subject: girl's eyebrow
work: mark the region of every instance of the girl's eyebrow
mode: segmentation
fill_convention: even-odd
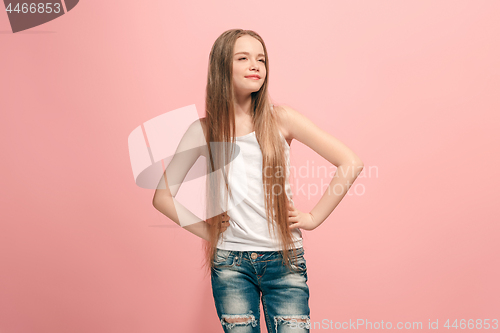
[[[248,52],[237,52],[239,53],[235,53],[235,55],[243,53],[242,54],[250,55],[249,54]],[[258,56],[264,56],[264,54],[258,54]]]

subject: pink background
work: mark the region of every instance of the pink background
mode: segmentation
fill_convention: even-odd
[[[211,294],[210,278],[202,274],[201,239],[180,228],[152,207],[153,190],[140,188],[134,184],[126,139],[133,129],[153,117],[192,103],[203,117],[208,54],[215,39],[228,28],[255,29],[266,41],[270,59],[270,91],[276,102],[292,106],[354,150],[366,166],[354,186],[333,213],[318,229],[303,234],[308,271],[312,322],[367,320],[373,322],[422,322],[426,332],[429,321],[439,320],[439,331],[447,319],[500,319],[498,166],[500,89],[499,1],[396,1],[284,1],[262,2],[216,1],[181,2],[163,1],[121,2],[81,1],[69,14],[24,32],[12,34],[5,12],[0,13],[0,79],[2,176],[0,240],[0,331],[9,333],[100,332],[222,332]],[[296,140],[292,144],[292,165],[329,166],[328,162]],[[310,211],[321,195],[294,195],[298,210]],[[331,178],[309,177],[304,183],[327,184]]]

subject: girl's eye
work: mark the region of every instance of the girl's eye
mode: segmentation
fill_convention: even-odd
[[[245,57],[241,58],[238,59],[241,60],[246,59],[246,57]],[[264,64],[265,62],[265,60],[263,59],[259,60],[262,61]]]

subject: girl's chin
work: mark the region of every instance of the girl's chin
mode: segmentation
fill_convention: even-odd
[[[241,93],[254,93],[260,91],[260,89],[263,87],[261,86],[257,88],[256,87],[252,87],[238,88],[236,90]]]

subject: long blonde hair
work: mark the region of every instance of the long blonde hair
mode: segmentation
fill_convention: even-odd
[[[263,171],[262,176],[264,187],[266,215],[271,234],[275,234],[276,228],[283,253],[283,263],[290,267],[288,250],[292,250],[295,257],[296,255],[293,245],[292,235],[288,222],[288,199],[285,192],[285,176],[282,170],[286,170],[285,152],[282,139],[279,132],[277,114],[280,110],[279,106],[274,105],[274,112],[271,108],[268,92],[269,68],[269,61],[265,44],[262,38],[255,32],[250,30],[232,29],[221,34],[214,43],[209,56],[208,76],[206,90],[206,140],[208,145],[207,174],[213,173],[207,180],[207,216],[214,216],[207,219],[209,234],[209,241],[203,241],[205,256],[204,264],[209,274],[211,270],[221,229],[222,215],[213,215],[224,201],[227,208],[228,196],[232,196],[230,189],[227,184],[227,174],[223,172],[214,174],[216,170],[225,170],[225,166],[229,165],[231,150],[225,147],[235,147],[235,125],[232,75],[234,46],[237,39],[242,36],[249,35],[259,40],[263,47],[265,56],[266,75],[263,85],[259,91],[251,93],[251,113],[257,139],[262,152]],[[272,176],[266,175],[263,170],[272,170]],[[220,188],[225,188],[223,199],[220,194]],[[216,148],[222,146],[211,143],[223,143],[222,149]],[[276,225],[271,218],[275,211],[274,218]]]

